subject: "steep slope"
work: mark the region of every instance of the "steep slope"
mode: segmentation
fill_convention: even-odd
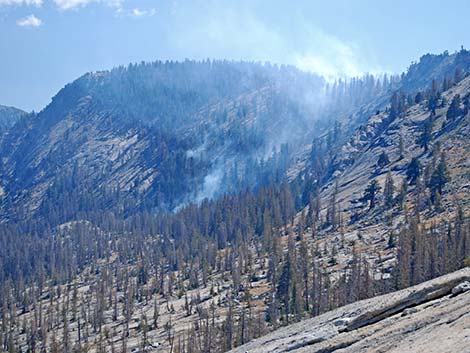
[[[196,202],[249,188],[256,190],[265,185],[281,183],[287,170],[315,136],[321,135],[333,122],[332,118],[340,114],[345,125],[355,126],[360,119],[388,99],[390,86],[371,76],[341,86],[341,94],[335,91],[325,92],[323,78],[285,66],[240,62],[214,61],[200,62],[186,61],[145,63],[85,75],[63,88],[43,111],[20,122],[3,138],[0,147],[2,162],[0,185],[3,191],[1,211],[4,220],[27,220],[36,215],[48,222],[56,224],[92,213],[111,211],[121,216],[137,211],[176,210],[190,202]]]
[[[430,85],[432,80],[440,82],[447,78],[449,80],[460,80],[463,73],[470,71],[470,51],[463,49],[450,55],[447,51],[441,54],[427,54],[422,56],[418,62],[412,63],[402,79],[401,88],[407,92],[414,92],[427,89]]]
[[[20,119],[26,115],[27,113],[17,108],[0,105],[0,130],[4,130],[11,127],[12,126]]]
[[[153,74],[174,70],[173,65],[144,65],[87,75],[63,89],[45,110],[16,124],[2,139],[2,206],[6,222],[1,224],[0,271],[0,317],[2,321],[3,349],[20,351],[40,349],[60,350],[123,351],[224,352],[278,328],[312,316],[335,317],[333,324],[320,322],[324,330],[309,331],[316,319],[285,329],[270,337],[283,349],[301,349],[306,343],[326,352],[338,348],[358,349],[376,342],[388,349],[395,333],[412,335],[411,328],[443,316],[446,320],[460,314],[468,296],[446,297],[454,279],[419,287],[417,292],[404,292],[323,314],[352,302],[420,283],[470,264],[470,221],[464,216],[468,209],[468,153],[470,76],[454,83],[436,84],[414,95],[393,94],[401,80],[377,90],[378,82],[372,78],[352,81],[353,91],[340,83],[321,99],[325,106],[307,105],[301,91],[283,85],[285,73],[241,83],[243,88],[224,88],[223,98],[217,94],[225,78],[210,76],[207,92],[195,66],[180,66],[161,83]],[[383,189],[388,170],[395,186],[390,205],[384,193],[376,190],[374,206],[363,194],[373,180]],[[423,306],[423,314],[412,317],[412,326],[397,316],[405,306]],[[413,158],[420,163],[415,180],[407,176]],[[432,180],[443,160],[440,190]],[[181,94],[198,103],[177,107]],[[433,76],[456,68],[438,64]],[[181,207],[189,200],[198,201],[211,194],[215,199]],[[426,327],[433,335],[448,324]],[[184,75],[196,75],[193,87]],[[313,122],[321,112],[327,121]],[[469,279],[465,270],[454,278]],[[436,312],[424,310],[430,304],[437,306]],[[176,212],[146,212],[161,208]],[[271,348],[270,342],[260,339],[262,346]],[[31,219],[16,224],[14,217]],[[169,80],[175,74],[182,86]],[[427,151],[421,139],[426,131]],[[220,190],[232,193],[218,198]],[[432,85],[432,75],[422,81]],[[307,96],[316,97],[313,87]],[[231,63],[225,72],[233,74]],[[287,167],[290,184],[284,178]],[[243,189],[255,185],[253,192]]]
[[[468,102],[460,106],[460,115],[451,120],[446,116],[455,96],[470,97],[470,76],[442,93],[439,105],[433,113],[427,100],[410,106],[398,117],[390,119],[390,109],[375,114],[364,124],[358,127],[355,132],[331,158],[331,178],[319,191],[320,204],[319,219],[306,232],[312,239],[312,246],[328,249],[319,259],[332,273],[341,274],[350,265],[353,254],[358,249],[369,260],[376,279],[390,278],[397,258],[396,243],[400,233],[410,217],[418,216],[424,229],[431,229],[437,225],[454,220],[461,212],[464,216],[470,213],[470,199],[469,178],[470,162],[468,158],[470,151],[469,135],[470,117],[468,113]],[[446,182],[440,193],[436,194],[433,178],[440,163],[444,159]],[[375,206],[371,208],[369,199],[364,199],[367,187],[376,182],[378,187],[375,196]],[[418,181],[414,182],[409,178],[409,166],[414,159],[420,165]],[[385,193],[387,178],[394,183],[388,206]],[[421,145],[426,124],[432,125],[427,136],[428,151]],[[305,216],[310,211],[306,208],[297,219],[301,226],[305,226]],[[381,155],[386,156],[387,162],[380,164]],[[327,264],[334,258],[334,267]]]
[[[248,352],[252,353],[273,352],[307,352],[311,353],[330,352],[424,352],[467,352],[470,345],[468,333],[470,326],[470,314],[467,309],[470,304],[470,267],[401,291],[354,303],[276,331],[231,351],[235,353]]]
[[[38,114],[18,123],[3,140],[0,152],[2,156],[1,185],[5,195],[2,204],[4,217],[24,218],[36,214],[51,213],[53,205],[63,205],[56,217],[64,220],[80,212],[102,209],[130,211],[135,208],[171,210],[186,202],[249,186],[254,187],[268,181],[260,179],[259,174],[282,175],[289,156],[280,154],[281,146],[290,140],[292,149],[298,148],[316,127],[312,116],[314,104],[306,104],[303,96],[315,97],[321,91],[322,79],[291,68],[247,63],[217,62],[160,63],[156,62],[85,75],[67,86],[54,97],[51,104]]]
[[[225,61],[146,63],[86,74],[60,91],[43,111],[20,122],[2,139],[0,146],[2,165],[0,169],[1,211],[4,219],[14,218],[20,220],[35,215],[54,214],[54,223],[65,221],[78,214],[107,209],[125,215],[134,210],[174,210],[190,202],[251,188],[256,189],[270,183],[279,184],[283,179],[287,168],[291,167],[288,180],[294,180],[306,168],[311,138],[324,135],[332,125],[339,123],[343,131],[337,144],[348,138],[358,124],[362,123],[378,109],[382,110],[394,89],[412,90],[449,75],[452,70],[462,72],[469,67],[469,52],[462,50],[456,54],[427,55],[411,67],[401,81],[396,78],[380,81],[371,76],[352,80],[350,84],[341,81],[326,90],[322,78],[301,72],[291,67]],[[327,174],[337,173],[337,166],[331,165]],[[386,119],[383,114],[375,119]]]
[[[405,73],[399,76],[384,77],[382,81],[376,84],[382,84],[386,89],[376,92],[373,99],[364,99],[370,89],[370,85],[363,84],[371,79],[366,75],[363,80],[356,82],[354,78],[350,84],[358,89],[359,94],[350,96],[345,88],[345,83],[340,80],[327,88],[329,92],[328,98],[335,97],[335,104],[327,104],[326,115],[340,125],[335,125],[334,130],[328,128],[317,141],[321,144],[326,144],[331,151],[321,151],[326,154],[337,154],[337,149],[347,143],[348,139],[356,135],[356,129],[360,126],[365,129],[385,128],[382,122],[386,122],[387,115],[383,114],[374,118],[375,122],[366,126],[371,118],[375,116],[377,111],[382,111],[389,108],[391,98],[395,93],[398,100],[409,100],[414,101],[415,95],[419,92],[424,95],[433,89],[443,86],[445,91],[455,82],[461,81],[470,70],[470,51],[463,49],[450,55],[447,51],[441,54],[425,54],[417,62],[413,62]],[[293,166],[289,172],[290,179],[292,179],[308,169],[312,153],[318,153],[314,140],[313,146],[309,144],[303,152],[297,156],[298,163]],[[337,166],[332,165],[327,167],[321,165],[320,168],[327,168],[327,180],[331,177]],[[374,137],[363,131],[363,143]],[[356,109],[343,109],[348,106]],[[330,146],[334,139],[334,148]],[[318,165],[313,167],[318,169]]]
[[[192,186],[189,172],[181,174],[179,179],[172,180],[176,168],[187,169],[184,144],[179,141],[174,141],[171,136],[139,126],[126,125],[116,122],[113,116],[90,98],[85,97],[78,100],[76,107],[55,123],[51,122],[53,116],[50,111],[51,107],[17,126],[3,141],[4,164],[2,170],[2,178],[7,195],[4,211],[20,218],[40,212],[47,212],[49,202],[63,204],[64,207],[71,207],[68,216],[79,211],[86,211],[91,198],[96,197],[95,205],[100,208],[107,204],[111,208],[134,199],[130,193],[135,191],[137,195],[152,191],[152,197],[158,197],[159,189],[181,188],[182,193]],[[148,189],[158,174],[159,182],[153,190]],[[189,168],[202,168],[197,162]],[[172,145],[173,152],[169,153],[167,145]],[[20,206],[25,209],[21,212],[16,207]],[[164,198],[161,203],[168,201]]]
[[[393,178],[400,182],[406,175],[406,169],[411,160],[416,157],[421,159],[423,165],[431,161],[433,156],[431,147],[427,152],[419,143],[426,120],[430,118],[431,112],[425,101],[409,107],[401,118],[390,121],[388,112],[383,112],[370,118],[367,124],[362,125],[334,158],[335,170],[335,180],[324,191],[325,198],[331,193],[334,183],[338,183],[339,202],[348,206],[354,206],[361,197],[369,181],[376,178],[383,186],[387,170],[391,170]],[[470,78],[466,78],[456,86],[443,93],[444,104],[437,108],[433,121],[433,128],[429,138],[429,145],[434,144],[449,158],[448,165],[451,175],[452,184],[448,186],[450,196],[459,189],[465,190],[465,172],[470,166],[465,158],[469,148],[468,144],[465,138],[469,124],[468,115],[462,113],[457,120],[449,123],[446,118],[446,114],[452,100],[457,95],[464,97],[470,93]],[[378,160],[382,152],[386,153],[390,162],[380,166]],[[403,156],[400,156],[400,138],[403,143]],[[461,201],[467,201],[464,196]]]

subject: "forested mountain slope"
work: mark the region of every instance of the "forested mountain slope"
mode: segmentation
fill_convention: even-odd
[[[388,277],[396,259],[395,248],[398,235],[410,217],[418,217],[425,229],[432,229],[441,224],[469,214],[470,199],[469,178],[470,163],[468,157],[470,150],[468,139],[470,120],[469,114],[470,78],[468,77],[442,92],[438,90],[416,93],[414,99],[395,113],[392,108],[374,114],[367,123],[359,127],[353,135],[330,159],[332,177],[324,186],[318,189],[318,202],[313,196],[309,207],[303,211],[298,219],[299,227],[312,226],[316,246],[330,248],[325,261],[335,261],[331,271],[341,271],[352,255],[355,247],[361,247],[363,255],[367,255],[377,278]],[[314,163],[320,163],[314,152],[311,158]],[[344,245],[354,243],[354,247]],[[426,93],[429,98],[424,100]]]
[[[443,82],[445,80],[453,80],[457,79],[466,72],[470,72],[470,51],[462,49],[452,54],[447,51],[441,54],[427,54],[422,56],[418,62],[412,63],[405,74],[403,75],[401,84],[404,91],[408,93],[427,89],[433,79],[439,82]]]
[[[52,216],[65,220],[81,212],[111,209],[128,211],[137,207],[144,209],[158,208],[170,210],[185,202],[213,195],[223,178],[235,179],[221,193],[237,187],[238,178],[246,185],[254,186],[248,179],[258,178],[257,171],[264,169],[255,165],[262,159],[272,157],[270,175],[285,168],[271,153],[274,148],[278,153],[288,137],[279,135],[279,122],[297,122],[288,124],[286,131],[295,126],[306,132],[305,124],[313,124],[313,120],[300,98],[296,101],[292,99],[296,89],[304,88],[314,96],[319,94],[322,83],[321,78],[299,72],[292,68],[280,68],[247,63],[218,62],[188,63],[163,63],[143,64],[85,75],[60,91],[43,111],[19,123],[2,141],[1,153],[3,157],[1,185],[6,195],[2,203],[4,216],[19,219],[46,212],[62,212]],[[252,175],[246,175],[236,168],[250,169]],[[62,205],[56,210],[50,210],[51,204]],[[228,175],[231,170],[241,175]],[[279,138],[273,141],[273,133]]]
[[[279,328],[370,297],[399,290],[470,265],[469,178],[468,154],[470,78],[466,71],[467,51],[450,55],[425,56],[400,78],[367,76],[326,86],[318,78],[290,68],[228,62],[143,64],[86,75],[64,88],[42,112],[23,118],[3,135],[1,143],[2,221],[0,225],[0,349],[8,351],[92,352],[143,351],[190,353],[225,352]],[[457,311],[463,297],[451,302]],[[351,336],[338,337],[339,346]],[[450,318],[454,311],[441,310]]]
[[[411,83],[421,86],[446,75],[458,67],[460,74],[467,68],[466,50],[452,55],[423,56],[418,64],[414,64],[403,78],[366,76],[349,82],[341,81],[327,86],[321,77],[301,72],[293,67],[244,62],[212,61],[158,62],[137,64],[84,75],[61,90],[44,110],[21,121],[1,140],[0,151],[2,162],[0,185],[4,194],[1,210],[4,219],[24,220],[34,215],[53,214],[53,223],[74,219],[76,215],[105,209],[125,215],[132,210],[172,210],[191,202],[242,190],[247,187],[256,189],[264,185],[281,182],[287,169],[305,156],[310,141],[335,127],[336,146],[378,109],[384,108],[394,90],[401,89],[409,91],[415,88]],[[53,204],[62,205],[51,211]]]
[[[33,216],[55,224],[76,218],[80,214],[96,213],[104,210],[125,216],[136,210],[175,210],[191,201],[195,202],[248,188],[255,189],[268,184],[281,182],[292,159],[313,137],[322,133],[332,124],[333,114],[331,107],[337,105],[334,112],[354,112],[361,103],[374,100],[376,95],[388,97],[394,81],[381,82],[372,76],[327,92],[321,77],[302,72],[292,67],[253,63],[219,61],[187,62],[144,63],[85,75],[63,88],[43,111],[19,122],[1,141],[0,152],[2,159],[0,186],[4,192],[1,210],[4,219],[18,221],[28,220]]]

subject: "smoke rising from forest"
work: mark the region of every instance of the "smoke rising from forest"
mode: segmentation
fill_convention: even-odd
[[[204,11],[198,11],[198,16],[194,16],[188,4],[188,10],[175,13],[182,25],[170,33],[171,39],[175,46],[186,52],[188,57],[203,59],[208,57],[263,61],[294,65],[302,70],[315,73],[324,77],[331,82],[338,78],[356,77],[368,73],[376,74],[388,71],[379,65],[375,56],[357,43],[347,42],[332,34],[319,28],[304,14],[297,13],[293,14],[287,19],[281,19],[290,29],[286,32],[282,25],[275,26],[264,18],[250,6],[242,6],[235,3],[229,5],[216,2],[211,2],[197,5],[204,7]],[[189,29],[185,24],[189,22],[193,24]]]

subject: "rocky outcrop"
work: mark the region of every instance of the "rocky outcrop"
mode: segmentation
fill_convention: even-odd
[[[456,286],[452,289],[452,294],[454,295],[458,295],[465,292],[470,291],[470,283],[469,281],[465,281]]]
[[[351,304],[326,313],[314,318],[280,329],[236,349],[232,353],[297,352],[380,352],[470,352],[470,311],[470,292],[468,291],[470,275],[470,267],[435,279],[407,289]]]
[[[27,115],[27,113],[17,108],[0,105],[0,130],[12,127],[18,120]]]

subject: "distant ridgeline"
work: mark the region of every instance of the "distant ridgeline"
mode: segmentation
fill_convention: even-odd
[[[12,127],[19,120],[27,115],[27,113],[19,109],[13,107],[9,107],[0,105],[0,131],[5,130]]]
[[[351,128],[355,123],[351,117],[366,116],[366,111],[358,111],[358,107],[369,101],[372,107],[385,104],[391,91],[399,83],[398,78],[376,78],[372,76],[339,82],[329,86],[318,76],[300,71],[294,67],[244,62],[212,61],[197,61],[144,63],[107,71],[86,74],[61,90],[44,110],[21,121],[1,140],[2,167],[0,171],[0,184],[4,192],[1,213],[3,218],[18,221],[34,217],[57,224],[84,214],[111,211],[124,216],[139,210],[176,210],[190,202],[196,202],[249,188],[255,190],[270,184],[278,185],[286,178],[286,173],[313,138],[324,134],[331,126]]]

